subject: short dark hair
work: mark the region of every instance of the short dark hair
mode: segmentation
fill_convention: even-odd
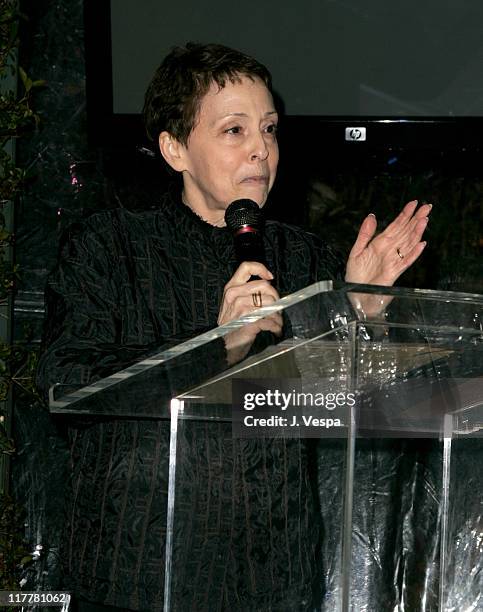
[[[270,91],[272,87],[270,73],[265,66],[253,58],[241,52],[219,44],[203,44],[188,42],[185,47],[174,47],[157,69],[146,93],[143,111],[144,121],[148,137],[152,140],[157,140],[161,132],[166,131],[186,146],[190,135],[193,130],[202,99],[214,81],[221,90],[228,80],[232,83],[239,82],[242,76],[261,79]]]

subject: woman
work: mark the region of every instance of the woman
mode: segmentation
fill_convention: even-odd
[[[278,117],[271,93],[271,76],[258,62],[246,69],[229,66],[231,50],[219,51],[224,59],[214,60],[209,68],[209,50],[216,46],[188,46],[186,50],[174,51],[159,68],[148,89],[145,107],[146,128],[151,139],[158,140],[161,154],[171,168],[182,174],[183,183],[182,202],[209,224],[223,227],[225,210],[230,202],[247,197],[263,207],[275,179],[278,161],[277,129]],[[377,223],[372,213],[363,222],[347,263],[345,281],[389,286],[421,255],[426,243],[421,240],[432,205],[422,205],[416,213],[417,202],[410,202],[395,221],[374,240]],[[223,324],[251,311],[253,307],[252,295],[261,292],[263,305],[275,301],[280,296],[269,281],[273,278],[269,270],[245,263],[226,284],[217,323]],[[193,79],[183,69],[183,63],[196,54],[207,62],[206,73]],[[179,117],[173,110],[184,95],[190,102]],[[280,331],[276,321],[265,321],[265,325],[275,332]],[[259,275],[264,280],[247,282],[252,275]]]
[[[172,50],[158,69],[147,91],[144,113],[147,130],[171,168],[182,175],[183,191],[166,193],[156,210],[140,213],[121,210],[97,213],[69,232],[58,266],[49,281],[46,295],[48,314],[38,381],[45,390],[54,382],[80,386],[117,371],[147,354],[252,312],[257,295],[265,305],[318,280],[343,277],[344,269],[328,245],[297,228],[267,221],[264,238],[267,265],[249,261],[237,266],[232,240],[224,224],[224,210],[235,199],[248,198],[263,207],[276,177],[278,158],[276,131],[278,118],[271,94],[271,79],[268,70],[253,58],[219,45],[190,45]],[[232,440],[231,427],[194,425],[190,433],[195,465],[187,461],[182,469],[191,474],[201,495],[190,496],[193,488],[185,492],[193,505],[184,515],[189,536],[182,545],[183,569],[175,575],[172,610],[296,611],[312,609],[317,600],[320,580],[316,559],[319,542],[319,527],[313,504],[304,443],[297,441]],[[67,510],[66,543],[66,586],[79,596],[79,610],[105,609],[88,602],[134,610],[162,611],[163,599],[168,432],[165,422],[108,421],[70,429],[73,475]],[[363,221],[344,274],[348,281],[389,285],[421,254],[425,244],[421,239],[431,206],[411,202],[384,232],[375,238],[376,220],[371,214]],[[282,319],[273,314],[226,337],[226,357],[228,364],[243,358],[261,330],[281,335]]]

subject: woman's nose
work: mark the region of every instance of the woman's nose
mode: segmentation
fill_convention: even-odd
[[[263,134],[259,133],[254,139],[251,149],[250,157],[251,161],[259,160],[264,161],[268,157],[269,151]]]

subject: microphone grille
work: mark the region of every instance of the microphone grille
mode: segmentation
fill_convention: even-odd
[[[227,208],[225,212],[225,221],[228,228],[232,231],[238,230],[240,228],[245,225],[256,226],[260,225],[262,218],[260,207],[253,201],[249,199],[240,199],[231,203]]]

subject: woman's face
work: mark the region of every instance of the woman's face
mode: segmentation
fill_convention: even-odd
[[[233,84],[229,80],[222,90],[214,83],[202,100],[195,126],[191,133],[186,147],[180,146],[182,165],[178,167],[183,173],[185,203],[209,222],[216,224],[223,218],[225,209],[232,201],[242,198],[254,200],[260,207],[264,204],[275,179],[278,162],[278,147],[276,133],[278,119],[271,94],[261,80],[241,77],[241,81]]]

